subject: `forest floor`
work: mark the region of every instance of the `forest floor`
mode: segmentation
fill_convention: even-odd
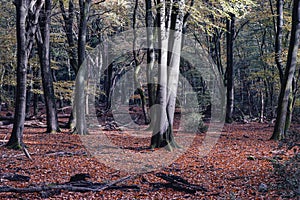
[[[2,145],[0,149],[0,189],[6,186],[17,188],[44,186],[50,186],[69,183],[71,176],[81,173],[89,174],[88,182],[106,184],[112,186],[97,192],[75,192],[63,190],[45,193],[41,192],[27,193],[0,192],[0,199],[39,199],[43,197],[49,199],[183,199],[299,199],[299,193],[292,188],[288,187],[286,182],[287,178],[274,169],[274,163],[283,163],[293,157],[295,149],[287,150],[284,146],[279,148],[277,142],[269,140],[273,129],[272,125],[268,124],[254,123],[243,124],[239,123],[225,125],[217,143],[206,156],[199,156],[199,147],[205,134],[197,134],[190,148],[169,166],[152,171],[135,175],[108,167],[91,155],[83,144],[79,136],[70,134],[67,129],[62,129],[62,133],[52,134],[46,134],[44,128],[25,127],[24,140],[32,157],[32,161],[25,157],[24,152],[8,149]],[[11,131],[11,127],[1,127],[0,132],[0,141]],[[10,175],[22,175],[29,178],[24,181],[4,178]],[[107,133],[113,134],[127,141],[131,146],[131,140],[126,140],[127,134],[118,135],[114,130]],[[138,144],[142,147],[149,145],[149,140],[143,140]],[[163,175],[170,179],[163,179],[158,175]],[[119,183],[109,183],[119,179]],[[299,126],[293,126],[299,130]]]

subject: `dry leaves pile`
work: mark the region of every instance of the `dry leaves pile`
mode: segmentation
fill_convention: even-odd
[[[294,150],[286,151],[278,148],[278,143],[269,140],[273,128],[267,124],[249,123],[251,124],[236,124],[225,126],[217,144],[206,157],[200,157],[198,148],[204,138],[203,134],[197,135],[190,149],[177,160],[165,168],[143,174],[136,175],[121,183],[118,187],[96,192],[75,192],[63,191],[50,195],[47,199],[268,199],[289,198],[287,189],[281,187],[282,177],[274,172],[273,165],[274,159],[285,160],[292,156]],[[67,130],[57,134],[45,134],[41,128],[26,128],[24,139],[33,160],[28,160],[21,151],[13,151],[0,146],[0,175],[7,174],[16,174],[30,176],[30,181],[13,181],[1,178],[0,183],[0,188],[4,186],[21,187],[28,187],[61,184],[70,181],[70,177],[79,173],[86,173],[90,175],[89,181],[96,183],[108,183],[131,174],[107,167],[89,154],[82,144],[78,136],[68,134]],[[206,189],[197,191],[193,193],[171,187],[169,187],[166,181],[157,176],[158,173],[178,176],[192,184],[198,185]],[[0,193],[0,199],[36,199],[41,198],[41,193],[18,194],[14,193]],[[0,139],[4,138],[9,129],[0,129]],[[150,141],[138,141],[141,147],[147,146]],[[128,137],[126,133],[121,135],[114,134],[114,137]],[[138,186],[132,189],[123,186],[134,186]],[[129,142],[129,147],[131,140],[123,140]]]

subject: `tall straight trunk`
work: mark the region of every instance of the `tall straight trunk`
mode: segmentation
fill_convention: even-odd
[[[75,101],[75,109],[76,117],[75,121],[76,133],[83,135],[87,134],[86,113],[86,109],[85,104],[86,106],[85,89],[86,70],[87,69],[82,69],[82,73],[76,75],[78,76],[76,82]],[[84,68],[86,55],[86,48],[87,26],[87,20],[91,2],[91,0],[79,0],[80,12],[79,37],[78,35],[78,61],[79,71],[82,66]]]
[[[169,50],[171,53],[169,65],[168,76],[168,84],[167,107],[167,116],[169,124],[169,131],[170,131],[169,135],[170,147],[178,147],[173,137],[173,131],[174,115],[176,106],[176,102],[178,83],[179,79],[180,67],[180,63],[181,57],[180,59],[182,44],[182,40],[183,36],[182,36],[184,17],[183,11],[185,2],[183,0],[179,0],[174,4],[173,11],[172,15],[171,30],[173,30],[170,35]]]
[[[75,75],[77,74],[79,66],[78,67],[76,48],[76,43],[73,34],[74,16],[75,18],[74,11],[75,13],[74,6],[75,8],[73,0],[69,0],[69,2],[68,11],[66,11],[64,6],[64,2],[63,0],[59,0],[60,6],[60,7],[64,21],[64,29],[66,34],[67,40],[69,47],[68,51],[70,58],[70,64],[75,73]]]
[[[40,94],[36,93],[34,93],[33,98],[33,116],[37,116],[39,111],[39,100]],[[34,81],[33,85],[33,89],[36,90],[40,90],[40,85],[37,80],[39,80],[41,77],[41,71],[38,69],[34,69],[34,72],[33,73],[36,80]]]
[[[168,36],[169,38],[166,22],[167,15],[166,10],[166,2],[158,0],[158,5],[162,5],[157,9],[158,15],[157,13],[158,27],[159,25],[158,32],[159,47],[158,68],[159,72],[158,77],[158,82],[156,98],[156,103],[160,105],[159,110],[155,110],[156,119],[155,121],[156,125],[153,128],[153,135],[151,139],[151,148],[162,147],[167,146],[167,141],[163,137],[168,127],[166,115],[167,97],[167,68],[168,46]]]
[[[147,78],[148,86],[147,84],[148,90],[149,104],[149,108],[155,104],[155,89],[153,73],[154,63],[155,59],[154,44],[154,35],[153,25],[154,27],[153,19],[152,4],[152,0],[145,0],[146,10],[146,18],[147,38]],[[150,112],[150,116],[152,116],[151,114]]]
[[[34,78],[33,73],[32,67],[29,63],[28,66],[28,74],[32,75],[31,76],[29,80],[28,81],[29,83],[27,88],[26,101],[26,113],[25,118],[30,117],[30,111],[32,99],[32,95],[33,81],[33,76]]]
[[[230,14],[230,19],[227,19],[227,31],[226,36],[227,44],[226,42],[227,50],[227,63],[226,76],[227,86],[226,84],[227,90],[227,98],[226,113],[226,117],[225,119],[226,123],[231,123],[233,120],[234,99],[234,78],[233,59],[233,46],[235,30],[235,18],[234,14]]]
[[[112,79],[114,63],[110,63],[112,64],[109,64],[106,71],[105,70],[106,74],[105,81],[104,85],[105,91],[106,109],[107,111],[111,109],[111,101],[112,85]]]
[[[292,26],[291,35],[288,54],[286,69],[285,70],[283,82],[281,88],[278,102],[277,113],[276,121],[273,133],[271,139],[279,140],[284,138],[285,136],[287,118],[290,93],[292,92],[292,83],[294,76],[296,68],[297,60],[297,56],[300,38],[300,4],[299,0],[294,0],[293,8],[292,21]]]
[[[73,29],[75,13],[75,8],[73,0],[69,0],[69,2],[68,11],[66,11],[64,6],[64,2],[63,0],[59,0],[60,10],[61,10],[64,21],[64,29],[66,34],[67,40],[69,47],[68,51],[69,57],[69,62],[71,66],[74,71],[75,75],[77,75],[79,69],[78,60],[78,54],[76,51],[76,43],[73,34]],[[72,130],[74,129],[75,123],[74,112],[71,112],[67,126]]]
[[[40,63],[41,67],[41,71],[44,95],[46,109],[47,125],[47,133],[54,133],[59,131],[56,102],[53,84],[52,70],[50,64],[50,24],[51,18],[52,0],[46,0],[43,10],[41,12],[40,22],[39,23],[40,31],[37,37]]]
[[[283,0],[277,0],[277,5],[276,3],[277,11],[277,19],[276,28],[275,49],[275,61],[279,72],[280,80],[281,84],[283,81],[283,75],[282,56],[282,36],[283,18]]]
[[[16,95],[15,106],[14,121],[12,133],[10,138],[6,146],[13,148],[21,148],[24,146],[23,141],[23,135],[25,118],[26,110],[26,94],[27,68],[29,56],[33,45],[33,38],[35,34],[36,30],[36,26],[38,22],[40,11],[43,5],[43,1],[39,0],[35,2],[29,2],[26,0],[22,0],[18,1],[15,1],[16,11],[17,47],[17,78]],[[29,24],[26,20],[30,20]]]
[[[133,14],[133,25],[132,25],[134,37],[133,46],[134,67],[134,88],[138,88],[136,90],[140,97],[142,105],[142,109],[144,117],[144,120],[145,124],[149,124],[148,116],[146,106],[146,102],[144,92],[142,86],[139,81],[138,78],[138,74],[140,70],[140,62],[138,58],[138,54],[136,48],[136,42],[137,34],[135,28],[136,30],[136,21],[138,5],[138,0],[136,0]]]

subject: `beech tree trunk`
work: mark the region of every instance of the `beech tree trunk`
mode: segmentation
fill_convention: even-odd
[[[162,5],[158,10],[158,20],[159,30],[158,34],[159,44],[159,59],[158,57],[159,71],[157,97],[156,103],[159,104],[159,109],[155,110],[156,119],[155,124],[156,124],[153,130],[153,135],[151,139],[151,148],[159,148],[164,147],[168,150],[172,151],[173,149],[179,147],[174,139],[173,128],[174,116],[177,92],[178,81],[179,75],[180,57],[182,41],[182,36],[183,20],[184,16],[183,11],[185,3],[184,0],[167,1],[157,2]]]
[[[15,104],[14,123],[12,133],[8,142],[6,145],[11,148],[15,148],[16,149],[24,147],[23,140],[23,136],[24,126],[26,111],[26,94],[27,68],[29,56],[33,45],[33,38],[36,32],[40,11],[44,3],[43,0],[32,1],[24,0],[14,1],[16,7],[16,11],[17,49],[17,76],[16,97]]]
[[[41,15],[39,25],[40,29],[37,35],[40,62],[43,87],[45,103],[46,107],[47,125],[47,133],[54,133],[59,131],[56,102],[53,84],[52,70],[50,64],[50,24],[51,18],[52,0],[46,0],[44,7],[41,12]]]
[[[86,70],[85,68],[86,50],[87,25],[87,20],[91,2],[91,0],[79,0],[80,12],[80,24],[79,28],[78,45],[78,61],[79,71],[81,70],[82,71],[77,73],[76,85],[75,96],[75,130],[77,134],[83,135],[87,134],[86,113],[86,109],[85,104],[86,106],[85,89]],[[84,67],[81,69],[79,68]]]
[[[279,72],[280,80],[281,84],[283,81],[283,75],[282,56],[282,36],[283,18],[283,0],[277,0],[277,5],[276,3],[277,11],[277,19],[276,28],[275,49],[275,61]]]
[[[297,57],[300,38],[300,4],[299,0],[294,0],[293,10],[292,17],[292,26],[291,35],[288,54],[287,63],[282,84],[278,101],[277,114],[274,130],[271,139],[280,140],[284,138],[286,133],[287,129],[286,127],[289,101],[290,96],[292,92],[292,83],[294,76],[296,68],[297,62]]]
[[[147,111],[146,106],[146,102],[143,88],[138,79],[138,75],[141,67],[140,68],[140,63],[136,47],[136,42],[137,34],[135,29],[136,27],[136,18],[138,6],[138,0],[136,0],[133,14],[133,25],[132,25],[134,37],[133,46],[134,67],[134,88],[138,88],[136,90],[137,92],[140,96],[142,109],[144,117],[144,120],[145,124],[149,124],[148,114]]]
[[[147,78],[148,86],[147,84],[148,90],[149,103],[149,107],[150,107],[155,104],[155,88],[154,81],[153,72],[155,57],[154,46],[153,42],[154,36],[153,37],[154,32],[153,27],[154,26],[153,21],[152,2],[152,0],[145,0],[146,10],[146,18],[147,38]]]
[[[73,0],[69,0],[69,2],[68,11],[66,11],[64,6],[64,2],[63,0],[59,0],[60,6],[60,7],[64,21],[64,27],[68,43],[69,47],[68,51],[70,58],[70,64],[76,75],[78,71],[78,66],[76,48],[76,43],[73,34],[74,16],[74,4]]]
[[[76,42],[73,35],[73,30],[74,20],[75,14],[74,16],[75,9],[73,8],[75,8],[73,0],[69,0],[68,9],[68,11],[66,11],[64,6],[64,2],[63,0],[59,0],[60,10],[61,10],[64,21],[64,29],[66,34],[67,40],[69,47],[68,51],[70,63],[71,66],[74,71],[75,75],[77,75],[79,69],[78,62],[78,55],[76,51]],[[75,123],[74,114],[72,111],[67,125],[71,130],[75,129]]]
[[[233,46],[235,30],[235,18],[234,14],[230,14],[230,19],[227,19],[227,31],[226,35],[227,45],[226,43],[227,49],[227,62],[226,77],[227,97],[226,113],[226,117],[225,119],[226,123],[231,123],[233,120],[234,99],[234,78],[233,59]]]

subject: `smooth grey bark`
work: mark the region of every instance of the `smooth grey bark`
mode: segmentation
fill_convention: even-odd
[[[158,34],[159,44],[159,56],[158,60],[159,70],[158,82],[157,97],[157,104],[160,104],[159,109],[155,111],[156,119],[156,124],[153,131],[153,135],[151,139],[151,148],[157,148],[164,147],[168,150],[172,151],[173,149],[179,147],[174,139],[173,130],[174,115],[175,109],[177,91],[179,72],[180,57],[181,49],[183,21],[184,17],[183,11],[185,3],[184,0],[177,0],[175,1],[164,1],[157,3],[162,6],[158,10],[159,30]]]
[[[276,6],[277,8],[277,19],[276,28],[275,49],[275,60],[277,68],[279,72],[280,80],[281,84],[283,81],[283,76],[282,51],[282,40],[283,34],[282,36],[283,18],[283,0],[277,0]]]
[[[13,129],[9,140],[6,146],[13,148],[24,148],[23,138],[24,124],[25,120],[26,108],[26,94],[27,68],[29,56],[33,45],[34,36],[36,31],[40,11],[44,3],[43,0],[32,1],[24,0],[17,0],[13,3],[15,3],[16,11],[17,49],[17,80],[16,93],[15,108]]]
[[[78,77],[76,81],[75,102],[75,132],[78,134],[83,135],[87,134],[86,113],[86,101],[85,94],[86,96],[85,89],[86,69],[83,69],[80,75],[77,74]],[[88,16],[88,15],[91,3],[91,0],[79,0],[80,16],[79,26],[78,45],[78,60],[79,72],[81,67],[85,67],[86,51],[87,24]]]
[[[60,131],[59,129],[57,113],[57,108],[55,96],[53,83],[52,70],[50,64],[50,28],[51,18],[52,0],[46,0],[43,9],[41,10],[41,14],[39,24],[39,30],[37,36],[37,40],[41,70],[42,82],[43,87],[45,104],[46,108],[47,128],[46,133],[54,133]]]
[[[299,0],[294,0],[292,18],[292,26],[291,35],[288,54],[287,63],[284,75],[283,83],[282,83],[279,97],[278,101],[277,114],[276,120],[273,133],[270,139],[279,140],[284,139],[287,129],[287,118],[289,102],[289,99],[292,92],[292,84],[295,73],[297,62],[297,57],[300,39],[300,4]]]
[[[226,96],[227,100],[226,111],[226,117],[225,119],[226,123],[231,123],[233,120],[234,99],[234,77],[233,58],[233,46],[235,30],[235,16],[231,12],[229,20],[228,18],[227,20],[226,27],[227,31],[226,35],[227,57],[226,79],[227,94]]]
[[[153,71],[155,58],[154,45],[154,34],[153,25],[154,27],[153,19],[152,4],[152,0],[145,0],[146,11],[146,15],[145,19],[146,21],[147,35],[147,78],[148,86],[147,84],[148,91],[148,95],[149,101],[148,99],[149,108],[155,104],[155,93],[156,95],[154,80]],[[152,116],[151,112],[149,116]]]

